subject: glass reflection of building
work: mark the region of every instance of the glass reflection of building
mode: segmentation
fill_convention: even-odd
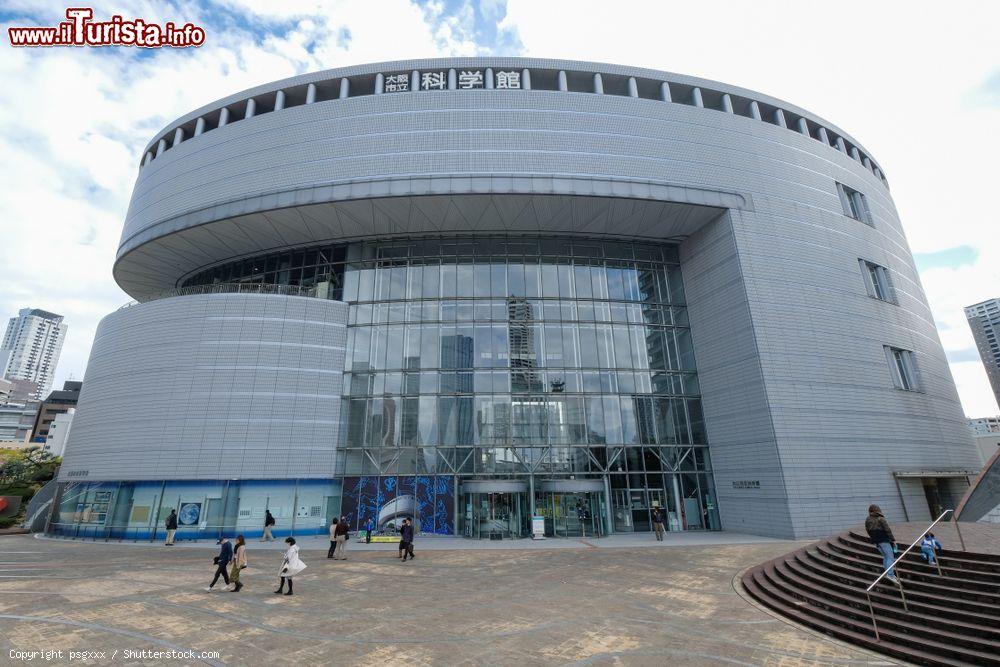
[[[384,241],[349,246],[343,268],[343,299],[351,304],[348,352],[349,381],[344,432],[345,475],[447,474],[470,480],[505,479],[513,480],[598,479],[605,483],[598,508],[616,531],[648,529],[651,507],[666,508],[673,528],[717,528],[709,459],[679,267],[674,246],[540,238],[473,238]],[[537,489],[525,503],[540,511],[547,500]]]

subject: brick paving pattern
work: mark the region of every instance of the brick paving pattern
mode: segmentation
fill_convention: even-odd
[[[803,542],[774,541],[752,544],[638,548],[486,550],[425,550],[414,562],[400,563],[391,551],[353,551],[347,561],[327,561],[323,552],[305,542],[302,555],[309,568],[296,580],[294,597],[273,595],[280,552],[249,547],[250,568],[244,572],[242,593],[204,592],[213,571],[210,550],[75,542],[36,539],[26,535],[0,537],[0,663],[6,664],[10,650],[92,650],[188,649],[219,652],[220,656],[197,664],[250,665],[720,665],[874,665],[878,659],[780,621],[746,602],[732,587],[732,578],[743,568],[786,553]]]

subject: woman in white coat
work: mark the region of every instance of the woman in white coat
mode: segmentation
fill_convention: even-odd
[[[299,549],[294,538],[289,537],[284,540],[289,545],[284,555],[282,564],[279,571],[280,579],[279,589],[274,592],[277,594],[293,595],[293,586],[292,579],[294,575],[299,573],[307,567],[299,558]],[[288,591],[283,591],[287,579]]]

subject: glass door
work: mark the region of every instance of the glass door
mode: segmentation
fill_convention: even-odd
[[[490,493],[463,493],[463,503],[465,508],[463,534],[474,539],[507,539],[523,537],[527,522],[524,494],[511,492],[492,492]]]

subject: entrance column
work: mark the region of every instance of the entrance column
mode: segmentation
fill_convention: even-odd
[[[681,530],[685,530],[683,509],[681,504],[682,500],[680,490],[678,475],[677,473],[670,473],[677,520]]]
[[[605,502],[605,516],[606,534],[611,536],[614,532],[613,514],[611,492],[608,474],[603,475]]]
[[[536,512],[536,507],[534,485],[534,478],[533,474],[529,474],[529,510],[530,508],[529,525]]]

